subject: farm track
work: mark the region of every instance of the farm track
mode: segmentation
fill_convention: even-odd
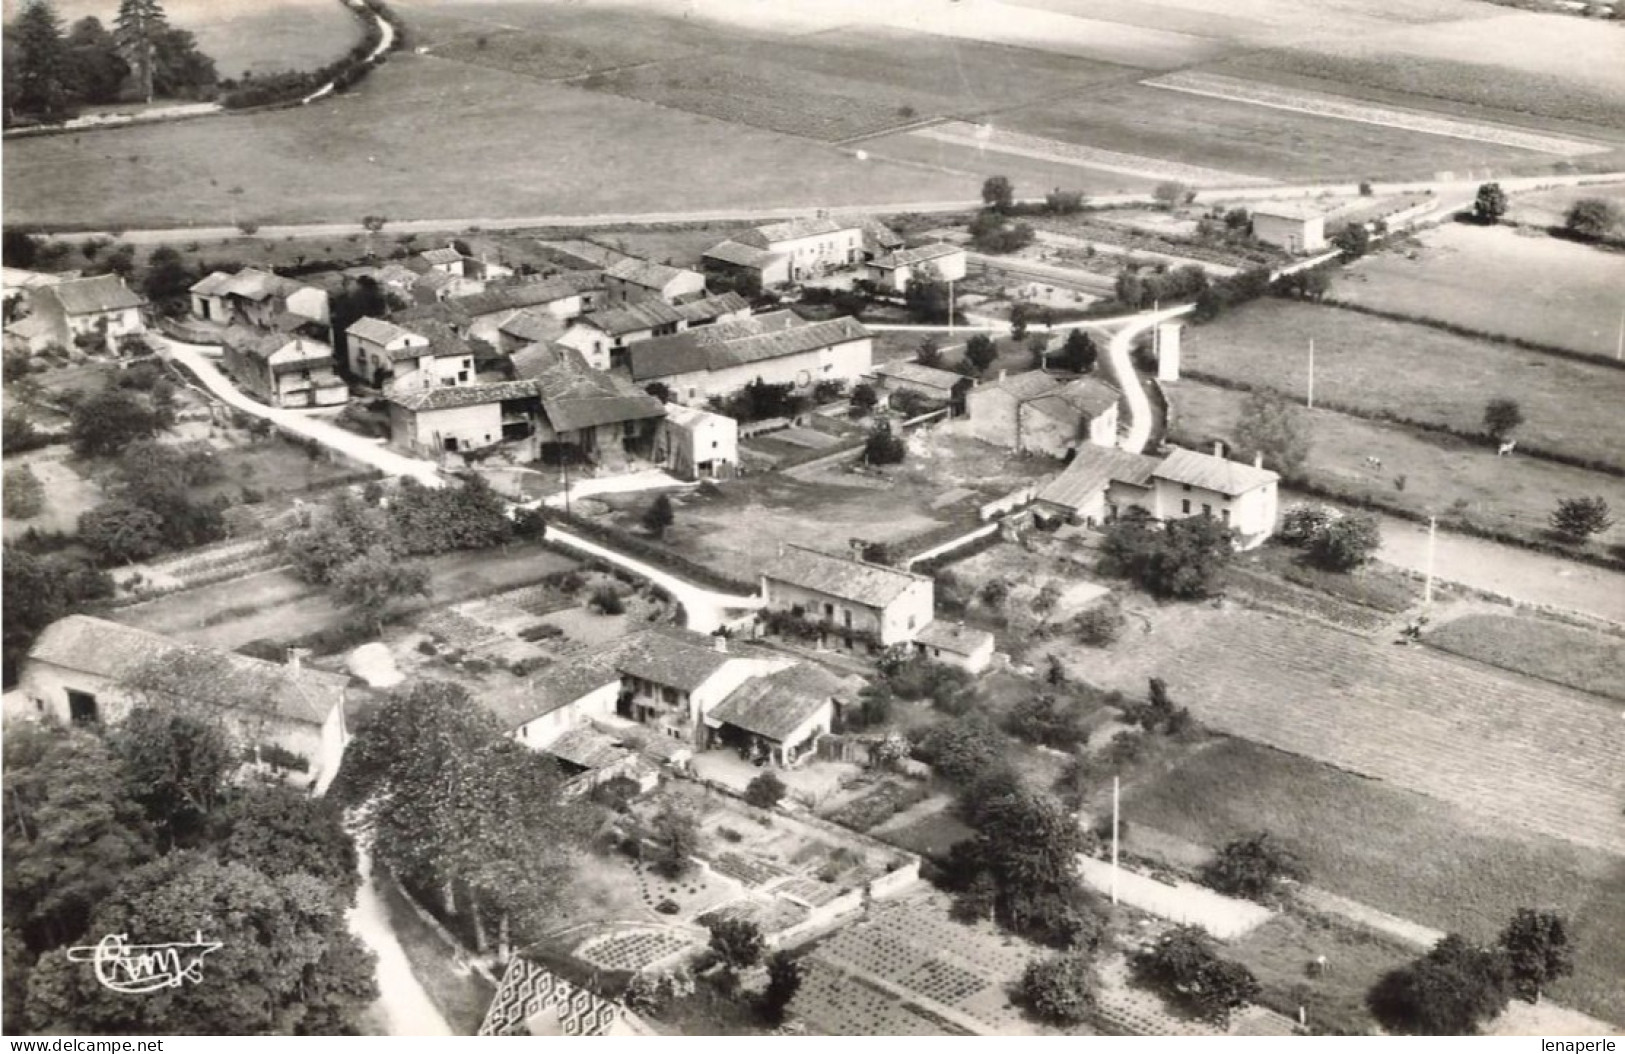
[[[950,121],[940,126],[921,130],[909,134],[955,145],[974,147],[988,151],[1142,178],[1176,180],[1200,187],[1268,186],[1277,182],[1265,177],[1207,168],[1151,157],[1127,154],[1001,129],[991,129],[984,133],[976,126],[964,121]]]
[[[1176,695],[1213,728],[1401,786],[1579,844],[1625,854],[1625,823],[1618,814],[1625,787],[1625,734],[1615,710],[1572,691],[1464,663],[1420,649],[1402,648],[1296,620],[1234,611],[1130,658],[1110,688],[1139,689],[1147,676],[1168,676]]]

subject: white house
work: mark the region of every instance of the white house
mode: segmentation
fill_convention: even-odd
[[[706,251],[704,258],[708,266],[721,270],[749,272],[764,287],[788,284],[861,264],[866,249],[863,223],[819,217],[766,224],[740,233]]]
[[[408,349],[425,348],[429,345],[428,337],[386,320],[370,317],[362,317],[345,330],[348,368],[354,377],[372,379],[383,373],[393,373],[397,360],[412,358]]]
[[[35,286],[30,291],[31,317],[38,320],[30,336],[42,347],[52,345],[70,349],[82,338],[102,345],[104,349],[115,350],[124,338],[145,332],[144,311],[146,300],[129,288],[121,277],[110,274]]]
[[[855,382],[872,370],[872,335],[850,316],[808,324],[787,310],[687,330],[676,335],[648,340],[629,346],[628,363],[631,379],[641,387],[658,381],[669,390],[671,401],[690,405],[736,391],[757,380],[770,384],[787,384],[803,392],[823,381]]]
[[[1322,250],[1327,244],[1324,231],[1324,215],[1311,207],[1294,204],[1264,203],[1254,207],[1251,214],[1253,235],[1258,241],[1285,249],[1290,252],[1306,254]]]
[[[909,284],[917,276],[924,275],[939,281],[959,281],[965,278],[967,271],[967,253],[963,247],[945,243],[936,243],[912,249],[902,249],[873,258],[864,265],[866,276],[884,290],[900,294],[906,293]]]
[[[604,274],[609,301],[613,303],[632,303],[652,299],[673,303],[686,299],[705,296],[705,276],[697,271],[680,268],[632,257],[625,257],[613,263],[605,269]]]
[[[276,745],[309,763],[308,777],[320,793],[337,773],[348,737],[344,712],[348,676],[303,667],[295,657],[287,666],[175,640],[129,626],[83,615],[72,615],[48,626],[32,647],[22,669],[20,689],[38,713],[67,725],[115,725],[139,705],[173,708],[220,723],[244,750]]]
[[[692,480],[731,477],[738,466],[738,422],[732,418],[697,408],[667,402],[664,417],[655,439],[654,460],[680,478]]]
[[[777,560],[762,575],[764,611],[784,613],[820,625],[826,636],[845,640],[849,648],[862,637],[881,647],[913,640],[934,618],[934,583],[930,577],[853,558],[829,554],[785,543]]]
[[[264,329],[274,327],[281,316],[289,315],[325,326],[331,323],[328,293],[323,289],[251,267],[245,267],[235,273],[213,272],[191,287],[192,313],[197,320],[223,325],[240,324]]]
[[[980,673],[988,667],[994,655],[995,639],[988,631],[965,627],[962,623],[949,623],[936,619],[922,629],[914,639],[917,654],[932,661],[960,667],[973,674]]]
[[[223,367],[239,386],[272,407],[299,408],[343,405],[348,399],[348,386],[336,373],[333,349],[324,342],[299,333],[263,333],[233,325],[227,332],[222,358]]]
[[[1147,510],[1160,521],[1205,514],[1219,518],[1223,524],[1237,532],[1239,548],[1249,549],[1263,543],[1274,531],[1278,514],[1278,473],[1261,468],[1261,459],[1252,465],[1231,461],[1218,455],[1177,448],[1162,461],[1153,473],[1152,506]]]
[[[986,442],[1019,452],[1037,452],[1060,458],[1078,450],[1085,443],[1111,447],[1117,443],[1119,394],[1112,387],[1091,377],[1067,380],[1037,370],[1010,375],[1002,371],[996,381],[980,384],[965,394],[968,432]]]

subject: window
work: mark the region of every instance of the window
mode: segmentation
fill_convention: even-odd
[[[830,603],[826,603],[824,606],[824,613],[826,618],[833,618],[834,614],[834,605]]]
[[[460,383],[466,383],[469,378],[469,374],[467,370],[458,371],[457,380]]]
[[[1183,513],[1188,515],[1191,511],[1191,503],[1189,499],[1183,499],[1181,503]]]
[[[1182,491],[1186,493],[1191,492],[1192,488],[1190,484],[1182,484]]]
[[[1222,510],[1221,509],[1223,522],[1227,527],[1230,523],[1231,517],[1231,511],[1227,508]]]
[[[97,723],[99,719],[97,701],[94,694],[68,688],[66,693],[71,723],[75,725],[89,725]]]
[[[1204,516],[1212,516],[1212,508],[1210,504],[1204,503],[1202,507]]]
[[[908,619],[908,629],[913,630],[916,625],[916,615],[911,614]]]

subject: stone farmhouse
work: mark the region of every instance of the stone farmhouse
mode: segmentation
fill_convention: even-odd
[[[1082,525],[1115,521],[1128,508],[1139,508],[1160,521],[1200,515],[1215,516],[1237,533],[1238,548],[1251,549],[1263,543],[1274,531],[1279,509],[1279,475],[1256,462],[1252,465],[1231,461],[1219,455],[1176,448],[1160,459],[1118,450],[1082,447],[1070,465],[1037,493],[1034,508],[1036,514]]]
[[[708,249],[703,255],[705,267],[719,272],[746,276],[764,288],[788,285],[861,264],[865,253],[865,227],[863,223],[838,220],[823,216],[813,219],[795,220],[763,225],[740,233]]]
[[[36,285],[28,291],[32,323],[25,337],[35,351],[54,345],[66,349],[84,342],[115,352],[124,339],[145,332],[144,309],[148,303],[115,274]]]
[[[338,772],[348,737],[344,711],[348,677],[302,667],[297,658],[285,665],[177,641],[140,629],[84,615],[72,615],[48,626],[36,641],[22,668],[20,689],[39,714],[66,725],[117,724],[136,706],[168,707],[219,721],[245,751],[273,745],[304,759],[310,767],[306,774],[319,794]]]
[[[369,317],[358,320],[345,333],[351,375],[365,383],[389,390],[417,390],[430,387],[468,385],[477,380],[473,348],[447,325],[430,320],[414,323],[410,329],[389,321]]]
[[[669,389],[671,401],[691,405],[735,392],[755,381],[789,385],[804,391],[823,381],[854,382],[872,370],[872,335],[859,323],[848,316],[810,324],[789,311],[778,311],[698,328],[634,344],[629,348],[628,363],[631,380],[641,388],[657,381]]]
[[[451,298],[447,305],[464,318],[463,335],[483,340],[495,346],[499,345],[501,328],[521,312],[547,315],[566,323],[605,303],[605,281],[601,272],[578,272],[545,279],[531,279],[489,286],[480,294]]]
[[[675,305],[658,300],[647,300],[596,311],[576,319],[557,341],[581,352],[595,368],[608,369],[627,365],[627,348],[636,343],[682,332],[691,328],[748,318],[750,314],[749,303],[737,294],[731,292],[719,296],[702,298]]]
[[[323,341],[298,333],[265,333],[234,326],[227,330],[222,359],[222,366],[240,388],[271,406],[281,408],[301,408],[343,405],[350,395],[345,381],[336,373],[333,349]]]
[[[934,582],[930,577],[846,556],[838,556],[791,544],[784,544],[776,561],[761,574],[764,611],[784,613],[813,622],[851,648],[863,638],[881,647],[912,641],[934,618]]]
[[[1115,446],[1117,441],[1119,394],[1112,387],[1090,377],[1067,381],[1038,370],[1010,375],[1002,371],[997,381],[976,386],[965,394],[968,433],[988,443],[1018,452],[1034,452],[1064,459],[1083,445]]]
[[[974,380],[953,372],[923,365],[913,361],[894,361],[874,368],[873,376],[877,386],[888,395],[898,392],[908,392],[944,404],[949,403],[975,386]]]
[[[690,480],[731,478],[738,469],[738,422],[732,418],[695,407],[666,403],[665,417],[656,435],[653,460],[679,478]]]
[[[277,328],[278,320],[290,317],[327,327],[331,320],[328,294],[323,289],[251,267],[246,267],[235,273],[213,272],[191,287],[191,314],[195,320],[225,326],[234,324],[262,329]]]
[[[1327,244],[1324,228],[1324,214],[1308,206],[1296,204],[1264,203],[1254,207],[1251,214],[1253,235],[1258,241],[1301,254],[1316,252],[1325,248]]]
[[[705,296],[705,276],[699,272],[631,257],[625,257],[609,265],[604,272],[609,302],[613,304],[629,304],[652,300],[675,304],[687,299]]]
[[[864,264],[865,275],[883,291],[904,295],[910,283],[916,277],[939,281],[960,281],[967,275],[967,252],[963,247],[946,243],[935,243],[912,249],[902,249],[875,257]]]

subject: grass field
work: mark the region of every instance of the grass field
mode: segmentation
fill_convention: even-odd
[[[1600,355],[1615,356],[1625,321],[1625,255],[1512,228],[1450,224],[1422,234],[1415,252],[1383,252],[1362,259],[1338,275],[1332,290],[1335,297],[1378,309],[1437,319],[1481,330]],[[1625,372],[1616,371],[1612,402],[1625,391]]]
[[[1517,195],[1511,198],[1507,217],[1509,221],[1540,226],[1557,226],[1563,223],[1568,209],[1575,201],[1588,198],[1601,198],[1610,200],[1625,208],[1625,183],[1596,185],[1562,188]]]
[[[1427,634],[1424,641],[1433,647],[1482,662],[1534,676],[1625,703],[1625,640],[1533,617],[1489,614],[1469,614],[1437,626]]]
[[[1227,947],[1226,956],[1247,965],[1263,988],[1265,1002],[1294,1017],[1297,1006],[1304,1006],[1310,1028],[1364,1034],[1375,1030],[1376,1023],[1365,1006],[1365,995],[1383,974],[1415,957],[1415,950],[1351,926],[1335,925],[1321,919],[1282,912]],[[1309,975],[1309,964],[1324,955],[1336,968],[1314,978]]]
[[[1313,439],[1307,469],[1311,481],[1354,498],[1370,498],[1424,515],[1447,516],[1531,539],[1546,539],[1550,515],[1560,497],[1602,495],[1614,509],[1625,508],[1625,479],[1517,455],[1499,459],[1492,447],[1439,434],[1421,432],[1320,409],[1308,411]],[[1172,434],[1181,442],[1203,450],[1215,439],[1231,436],[1245,399],[1245,394],[1182,380],[1168,389],[1174,409]],[[1617,524],[1600,538],[1605,545],[1625,540],[1625,529]],[[1381,459],[1381,470],[1366,466],[1364,457]],[[1394,481],[1405,476],[1405,489],[1399,490]]]
[[[1315,341],[1314,382],[1316,404],[1353,408],[1356,412],[1394,415],[1471,434],[1481,433],[1484,407],[1492,398],[1514,398],[1527,418],[1516,435],[1528,446],[1625,466],[1625,438],[1617,428],[1620,403],[1625,397],[1625,371],[1455,335],[1431,328],[1298,302],[1273,299],[1253,303],[1211,324],[1187,330],[1183,357],[1187,369],[1254,386],[1270,388],[1302,401],[1308,385],[1308,344]],[[1489,327],[1497,316],[1561,314],[1560,306],[1535,299],[1517,299],[1505,286],[1499,295],[1486,282],[1479,290],[1485,307],[1480,324]],[[1382,288],[1401,288],[1398,276],[1416,264],[1398,259],[1380,264]],[[1336,286],[1340,295],[1355,289],[1365,302],[1366,284],[1346,277]],[[1466,319],[1472,291],[1464,286],[1454,304],[1454,313]],[[1463,266],[1468,271],[1487,269],[1477,261]],[[1378,297],[1376,306],[1404,308]],[[1395,465],[1390,472],[1407,472],[1409,467]],[[1433,304],[1446,303],[1442,292]],[[1618,274],[1625,281],[1624,262]]]
[[[238,79],[246,72],[261,75],[281,70],[317,68],[333,60],[361,39],[360,23],[338,0],[166,0],[163,6],[170,24],[194,33],[201,51],[215,60],[220,77]],[[58,0],[52,5],[67,25],[91,15],[111,29],[118,4],[103,0]],[[20,4],[15,0],[5,0],[4,16],[9,22]]]
[[[986,150],[973,146],[906,133],[900,133],[863,141],[859,146],[872,157],[908,163],[944,173],[962,174],[979,182],[992,175],[1003,175],[1010,179],[1019,197],[1037,196],[1055,187],[1092,194],[1148,193],[1157,183],[1155,179],[1054,161]]]
[[[878,161],[861,162],[832,148],[622,99],[428,57],[397,53],[354,92],[310,108],[13,141],[6,146],[5,187],[7,221],[95,227],[179,226],[228,222],[234,201],[229,188],[244,187],[237,216],[265,223],[323,219],[354,221],[371,212],[391,219],[673,211],[805,204],[810,207],[976,198],[979,182]],[[663,179],[645,178],[655,157]]]
[[[1538,906],[1564,911],[1574,921],[1579,949],[1576,975],[1549,991],[1554,1001],[1625,1024],[1625,990],[1616,983],[1625,971],[1625,859],[1509,829],[1503,823],[1328,766],[1237,739],[1199,753],[1157,783],[1134,787],[1125,795],[1124,817],[1208,846],[1219,846],[1240,835],[1262,829],[1294,842],[1305,858],[1314,884],[1387,912],[1438,929],[1460,931],[1480,940],[1492,939],[1517,907]]]

